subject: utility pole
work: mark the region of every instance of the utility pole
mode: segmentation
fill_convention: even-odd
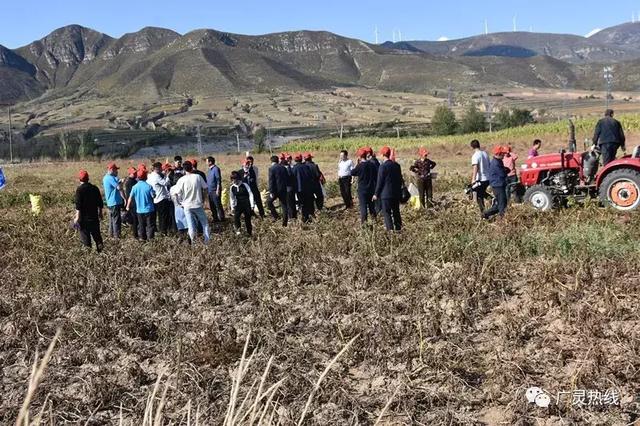
[[[239,134],[237,130],[235,133],[237,145],[237,152],[239,155],[240,151],[240,143]]]
[[[197,127],[197,144],[198,154],[201,158],[203,155],[203,147],[201,135],[201,127],[199,124]]]
[[[10,161],[10,163],[13,163],[13,159],[12,140],[12,122],[11,109],[11,105],[8,105],[8,109],[9,129],[9,136],[8,134],[9,140]]]
[[[608,66],[603,68],[603,74],[605,82],[606,92],[606,109],[609,109],[610,103],[610,98],[612,97],[611,93],[613,80],[614,77],[613,72],[613,68],[610,66]]]
[[[449,85],[448,88],[448,108],[451,109],[452,109],[453,105],[453,91],[451,85]]]

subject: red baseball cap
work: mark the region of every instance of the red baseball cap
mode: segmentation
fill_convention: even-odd
[[[78,179],[82,182],[88,182],[89,180],[89,175],[87,171],[85,170],[80,170],[78,174]]]
[[[196,159],[193,159],[189,160],[194,168],[197,168],[198,161]]]
[[[307,152],[303,154],[303,158],[306,160],[314,158],[312,154]]]
[[[499,145],[498,145],[494,147],[493,152],[494,155],[502,155],[508,153],[509,151],[507,147]]]
[[[167,163],[166,163],[162,165],[162,170],[164,171],[168,171],[172,170],[172,168],[171,164]]]
[[[112,162],[107,165],[107,170],[119,170],[119,167],[113,162]]]
[[[420,149],[419,147],[418,153],[420,157],[423,157],[429,154],[429,152],[426,148],[422,147]]]
[[[138,179],[141,180],[146,180],[148,175],[147,171],[145,170],[138,170],[137,175]]]
[[[133,167],[129,167],[127,170],[128,175],[131,175],[136,173],[136,169]]]
[[[296,155],[295,153],[294,160],[297,161],[302,161],[303,157],[303,155],[299,153],[297,153]]]
[[[389,158],[391,155],[391,148],[387,146],[385,146],[380,149],[380,154],[384,157],[385,157]]]

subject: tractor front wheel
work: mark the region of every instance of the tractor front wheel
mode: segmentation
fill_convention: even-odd
[[[546,211],[551,210],[554,206],[554,197],[552,193],[549,188],[543,185],[535,185],[527,189],[525,193],[524,198],[525,202],[529,204],[539,211]]]
[[[617,210],[624,211],[628,211],[636,209],[640,204],[640,172],[629,168],[615,170],[605,176],[599,189],[599,198],[606,207],[608,205]]]

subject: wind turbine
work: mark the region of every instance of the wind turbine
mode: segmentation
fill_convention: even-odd
[[[517,32],[517,15],[514,15],[513,20],[513,32]]]
[[[488,26],[488,21],[489,20],[485,19],[484,24],[485,31],[485,35],[488,35],[489,31]]]
[[[395,30],[393,30],[392,39],[395,44],[396,41],[396,34]]]
[[[376,24],[374,31],[375,35],[375,43],[376,45],[379,44],[379,39],[378,28]]]

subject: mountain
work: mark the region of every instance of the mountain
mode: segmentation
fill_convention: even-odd
[[[617,62],[622,81],[635,89],[637,85],[633,77],[640,67],[639,62],[623,62],[640,59],[640,45],[634,41],[640,36],[640,23],[606,29],[590,38],[571,35],[543,34],[518,32],[493,34],[441,42],[417,41],[376,45],[322,31],[297,31],[254,36],[232,34],[209,29],[195,30],[183,35],[169,29],[149,27],[117,38],[77,25],[60,28],[45,37],[26,46],[12,50],[0,46],[0,103],[38,98],[51,99],[76,93],[89,93],[101,99],[116,96],[130,98],[136,104],[168,97],[230,95],[274,89],[309,90],[357,86],[393,91],[427,92],[445,88],[453,83],[458,90],[477,90],[489,87],[561,87],[564,83],[576,87],[591,88],[601,73],[601,62]]]
[[[608,39],[599,37],[604,31],[590,38],[573,35],[523,32],[507,32],[476,36],[457,40],[443,41],[410,41],[395,43],[386,42],[383,46],[390,48],[407,50],[413,52],[423,52],[441,56],[500,56],[525,58],[542,55],[575,64],[598,62],[617,62],[640,58],[640,43],[611,43]]]
[[[627,23],[605,29],[598,32],[589,38],[589,40],[600,43],[615,46],[619,46],[625,48],[630,47],[636,49],[640,49],[640,22],[636,22],[632,23]]]

